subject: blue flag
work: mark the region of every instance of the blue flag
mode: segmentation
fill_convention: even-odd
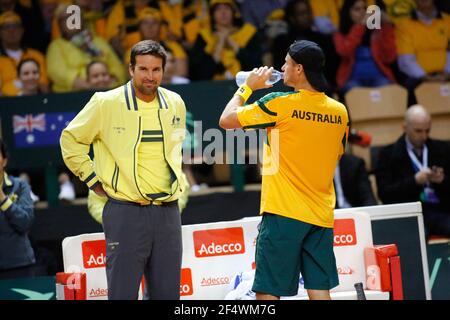
[[[15,146],[17,148],[26,148],[33,147],[52,146],[59,145],[60,136],[62,131],[75,116],[76,112],[60,112],[58,113],[47,113],[18,115],[13,115],[13,126]]]

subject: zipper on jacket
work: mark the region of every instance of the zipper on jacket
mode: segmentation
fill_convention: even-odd
[[[134,147],[133,158],[133,171],[135,183],[138,191],[143,198],[143,199],[150,200],[146,196],[142,194],[138,185],[136,174],[136,165],[137,167],[136,158],[136,149],[139,142],[141,138],[141,116],[139,116],[139,121],[138,136]]]
[[[162,133],[163,141],[163,155],[165,160],[168,165],[170,170],[172,171],[175,176],[177,184],[175,190],[177,190],[179,185],[178,176],[177,178],[176,173],[172,168],[170,164],[167,160],[166,157],[165,146],[164,131],[165,131],[162,125],[161,119],[160,116],[160,112],[161,108],[159,108],[158,111],[158,118],[160,125]],[[172,184],[171,182],[170,187],[171,189],[169,195],[164,199],[169,199],[175,193],[172,193]],[[160,201],[162,201],[161,199]]]

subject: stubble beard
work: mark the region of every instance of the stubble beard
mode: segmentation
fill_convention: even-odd
[[[142,84],[138,85],[137,84],[136,88],[139,92],[140,93],[144,95],[148,95],[151,96],[155,94],[157,89],[156,85],[155,88],[148,88],[146,87]]]

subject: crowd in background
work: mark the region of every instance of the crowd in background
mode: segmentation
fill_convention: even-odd
[[[289,44],[296,40],[305,39],[317,42],[324,50],[327,58],[326,69],[330,95],[336,94],[342,99],[351,88],[359,86],[375,87],[397,82],[410,89],[410,105],[415,101],[413,91],[422,81],[444,81],[450,79],[450,55],[449,50],[450,28],[450,2],[443,0],[215,0],[117,0],[0,0],[0,80],[1,94],[6,96],[25,95],[40,93],[108,89],[124,83],[130,78],[127,68],[131,47],[140,40],[153,39],[163,44],[169,54],[164,83],[186,83],[192,81],[233,79],[238,71],[251,69],[264,64],[280,69],[284,63],[284,54]],[[381,10],[379,28],[371,29],[374,24],[373,15],[366,12],[369,5],[377,5]],[[77,17],[72,4],[80,8],[81,25],[77,25]]]

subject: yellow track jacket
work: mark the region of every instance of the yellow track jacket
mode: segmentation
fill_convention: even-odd
[[[139,189],[137,170],[138,150],[142,134],[142,120],[137,111],[138,107],[133,86],[129,82],[125,85],[106,92],[95,93],[87,104],[62,132],[60,141],[63,160],[69,169],[92,189],[97,183],[101,183],[109,196],[115,199],[139,203],[144,205],[152,202],[156,203],[177,200],[183,190],[182,177],[182,145],[185,135],[185,105],[179,94],[163,88],[159,88],[157,96],[160,106],[156,120],[160,122],[163,134],[163,142],[164,156],[170,169],[171,193],[145,194]],[[94,159],[90,159],[89,152],[91,143],[93,145]]]

